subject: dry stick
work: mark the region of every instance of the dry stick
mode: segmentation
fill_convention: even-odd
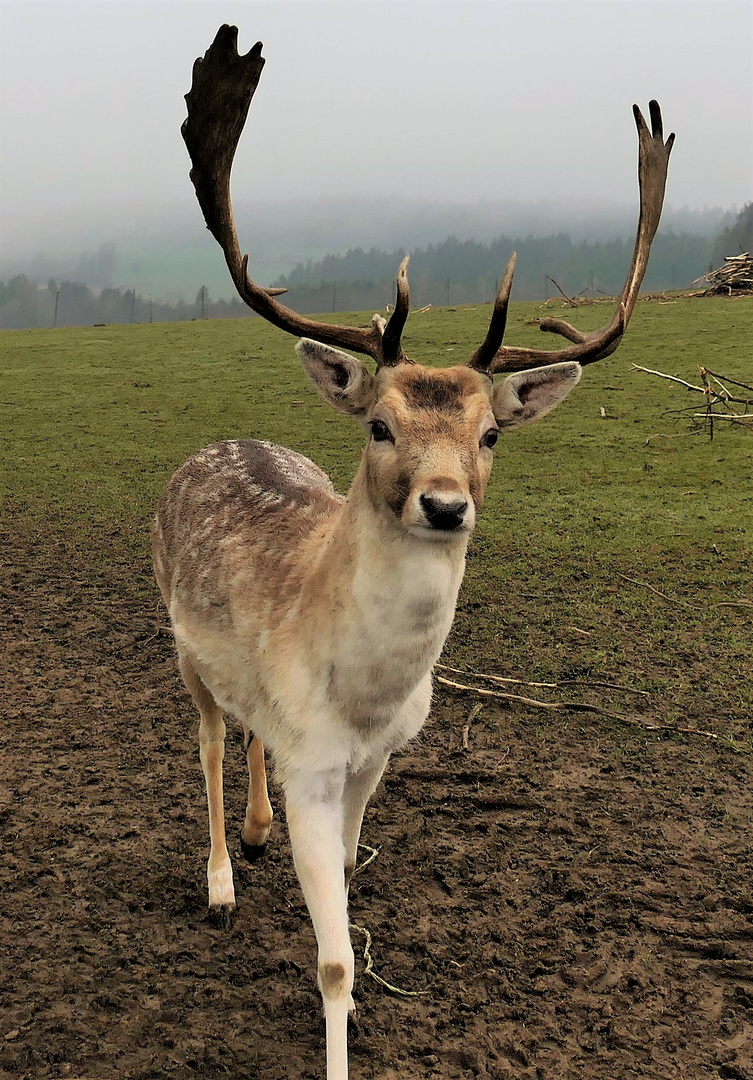
[[[694,606],[678,599],[672,598],[656,589],[647,583],[626,576],[622,574],[618,574],[618,576],[632,583],[646,588],[653,592],[657,595],[671,603],[680,604],[694,611],[705,611],[709,608]],[[753,601],[742,600],[740,601],[726,602],[718,601],[710,605],[710,607],[735,606],[753,606]]]
[[[370,852],[369,857],[363,862],[357,865],[353,870],[351,874],[351,879],[366,868],[369,864],[375,860],[378,855],[380,850],[359,842],[357,846]]]
[[[734,414],[730,415],[726,414],[719,414],[708,412],[702,413],[694,413],[692,417],[707,419],[712,418],[715,420],[723,420],[736,423],[746,420],[753,419],[753,413]]]
[[[703,387],[696,386],[678,377],[669,375],[661,372],[638,365],[633,363],[632,366],[635,370],[642,371],[677,383],[691,390],[703,393]]]
[[[714,433],[714,423],[712,409],[712,398],[716,397],[708,381],[705,369],[701,365],[697,365],[697,369],[702,380],[704,388],[704,395],[706,399],[706,412],[704,416],[709,425],[709,437],[713,441]]]
[[[372,938],[368,929],[352,923],[349,928],[362,934],[366,940],[363,956],[366,961],[366,966],[364,970],[364,974],[368,975],[379,984],[391,992],[404,997],[422,996],[428,993],[428,991],[409,991],[398,987],[388,982],[376,973],[373,969],[373,958],[371,955],[371,948]]]
[[[734,379],[729,376],[712,372],[710,369],[706,368],[707,373],[716,379],[723,379],[737,386],[753,391],[753,386]]]
[[[474,719],[479,715],[483,707],[482,703],[477,703],[474,707],[469,715],[466,725],[462,728],[462,747],[465,751],[469,749],[469,739],[470,729]]]
[[[649,721],[644,718],[608,710],[598,706],[583,702],[545,702],[519,695],[507,694],[458,683],[438,676],[437,681],[442,684],[455,689],[498,699],[516,702],[530,707],[559,712],[577,711],[590,713],[620,720],[620,721],[649,730],[663,730],[678,733],[698,735],[717,741],[723,738],[717,734],[697,728],[664,724]]]
[[[364,972],[386,989],[398,995],[407,997],[418,996],[428,993],[428,991],[408,991],[400,988],[386,981],[373,970],[373,959],[371,955],[371,948],[372,938],[369,930],[356,924],[349,924],[349,929],[357,931],[365,937],[366,942],[363,954],[366,964]],[[367,849],[370,853],[368,858],[353,870],[351,877],[364,870],[378,855],[380,849],[373,848],[360,842],[357,847]]]
[[[574,307],[578,306],[576,300],[568,296],[555,279],[548,275],[546,275],[547,279],[553,283],[560,293],[570,306]]]
[[[694,611],[706,611],[707,609],[702,607],[698,607],[676,598],[671,597],[655,588],[647,583],[627,576],[619,572],[617,576],[633,584],[646,588],[663,599],[670,603],[674,603]]]
[[[699,368],[706,386],[697,386],[677,377],[636,364],[631,364],[634,370],[641,371],[676,383],[690,390],[703,394],[708,397],[708,393],[724,404],[731,403],[748,405],[751,399],[733,397],[720,382],[724,393],[720,393],[709,386],[703,375],[710,375],[717,381],[722,379],[748,390],[753,390],[753,387],[724,375],[719,375],[706,368]]]
[[[608,682],[586,680],[574,679],[561,680],[557,686],[574,685],[590,687],[611,689],[643,696],[650,696],[649,692],[641,690],[621,684],[616,684]]]
[[[476,672],[469,672],[447,665],[436,663],[435,668],[462,675],[488,679],[499,683],[529,686],[539,688],[556,689],[558,684],[554,683],[531,682],[515,678],[509,678]]]
[[[556,689],[564,685],[575,685],[613,689],[648,696],[648,692],[639,690],[620,684],[587,680],[571,679],[548,683],[544,682],[533,682],[511,677],[503,677],[496,675],[479,672],[470,672],[443,664],[437,663],[434,668],[457,674],[504,684],[520,685],[538,688]]]

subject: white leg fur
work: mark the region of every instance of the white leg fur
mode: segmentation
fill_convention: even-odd
[[[354,956],[350,942],[344,874],[345,852],[343,841],[343,806],[344,776],[329,774],[301,777],[291,784],[286,784],[286,812],[295,866],[313,924],[318,946],[318,982],[324,1004],[327,1050],[327,1080],[348,1080],[347,1036],[347,1018],[352,1006],[351,994],[354,972]]]
[[[348,777],[345,784],[343,803],[343,836],[345,851],[345,871],[346,889],[357,863],[357,851],[366,804],[378,785],[389,758],[386,756],[376,764]]]

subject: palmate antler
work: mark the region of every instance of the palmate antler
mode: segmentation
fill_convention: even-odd
[[[223,24],[206,54],[194,63],[192,88],[186,96],[188,116],[181,129],[192,161],[191,178],[207,225],[222,249],[238,294],[254,311],[286,332],[371,356],[379,367],[411,362],[402,350],[401,337],[409,313],[408,258],[404,259],[398,271],[396,305],[388,322],[375,314],[370,328],[344,326],[318,322],[301,316],[275,299],[285,291],[257,286],[248,276],[248,256],[242,256],[234,224],[230,191],[230,177],[235,153],[265,61],[260,41],[244,57],[237,54],[237,28]],[[661,113],[657,101],[649,103],[652,126],[651,134],[637,105],[633,107],[639,138],[640,213],[636,242],[630,270],[611,323],[587,335],[560,319],[547,318],[540,322],[540,329],[562,335],[575,344],[553,351],[502,345],[516,256],[511,256],[498,292],[487,336],[468,362],[470,367],[490,375],[500,371],[519,371],[569,360],[587,364],[610,354],[617,348],[635,304],[661,214],[673,133],[664,144]]]
[[[351,327],[322,323],[301,316],[274,298],[286,289],[266,289],[254,283],[247,273],[248,256],[242,256],[234,224],[230,191],[230,177],[234,156],[265,61],[261,54],[262,43],[258,42],[244,57],[237,52],[237,28],[223,24],[204,57],[195,60],[192,87],[186,97],[188,116],[181,130],[192,161],[191,177],[207,226],[222,248],[233,281],[240,296],[253,310],[278,327],[294,335],[345,348],[374,357],[378,366],[390,366],[407,361],[401,347],[401,336],[409,311],[409,296],[406,257],[398,273],[396,306],[388,322],[376,315],[370,328]]]

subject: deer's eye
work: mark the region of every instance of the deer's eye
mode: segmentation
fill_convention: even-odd
[[[375,442],[390,441],[394,441],[390,431],[386,424],[381,420],[372,420],[370,425],[372,436]]]
[[[499,431],[494,428],[488,430],[481,440],[481,447],[493,448],[497,442],[499,435]]]

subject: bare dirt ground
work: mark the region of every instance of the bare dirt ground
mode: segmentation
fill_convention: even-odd
[[[370,929],[375,969],[393,984],[422,994],[397,998],[366,976],[359,958],[356,990],[360,1024],[351,1037],[353,1079],[478,1078],[751,1080],[753,1076],[753,886],[751,757],[705,739],[663,736],[596,718],[523,716],[489,705],[474,723],[466,752],[459,742],[473,700],[441,694],[426,732],[411,753],[395,759],[367,814],[363,839],[381,852],[352,885],[352,921]],[[313,935],[292,867],[278,792],[272,792],[278,815],[267,857],[251,867],[240,858],[238,839],[245,788],[240,739],[231,735],[226,762],[226,799],[239,905],[233,928],[219,929],[206,919],[206,814],[191,706],[177,678],[170,638],[161,633],[148,568],[128,558],[117,536],[92,535],[90,552],[71,542],[18,536],[9,530],[0,537],[4,553],[0,606],[2,698],[2,854],[0,1075],[5,1078],[244,1078],[267,1080],[323,1077],[323,1024],[316,985]]]

